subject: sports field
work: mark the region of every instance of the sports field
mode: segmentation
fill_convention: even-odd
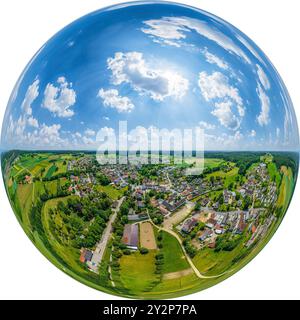
[[[140,246],[146,248],[150,250],[154,250],[158,248],[157,247],[154,233],[152,225],[150,222],[145,222],[140,224]]]

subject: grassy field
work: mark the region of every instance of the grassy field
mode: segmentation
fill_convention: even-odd
[[[183,290],[194,289],[195,285],[195,284],[199,284],[199,278],[194,274],[190,274],[176,279],[164,280],[156,286],[149,292],[144,294],[147,299],[147,297],[151,298],[151,296],[159,296],[163,298],[166,298],[170,296],[177,295]],[[166,297],[163,296],[166,295]]]
[[[205,158],[204,161],[204,167],[207,168],[212,168],[220,166],[223,162],[224,164],[224,160],[216,158]]]
[[[280,169],[283,174],[282,181],[280,188],[279,196],[277,201],[277,205],[285,210],[287,209],[290,200],[294,189],[294,185],[293,176],[291,169],[284,166]]]
[[[270,162],[267,166],[269,174],[271,178],[271,179],[275,181],[278,188],[280,186],[281,178],[280,173],[279,173],[275,164],[276,163]]]
[[[102,192],[105,192],[111,199],[116,200],[122,196],[124,191],[124,190],[121,189],[119,190],[114,187],[110,185],[106,186],[97,186],[97,189]]]
[[[22,221],[24,224],[25,228],[30,228],[30,223],[29,214],[32,207],[33,197],[33,184],[20,184],[17,186],[16,193],[16,198],[18,202],[21,212],[22,217]]]
[[[162,241],[163,247],[160,251],[164,254],[164,273],[174,272],[190,268],[190,266],[185,257],[182,250],[181,246],[175,237],[164,231],[162,231],[163,239]]]
[[[238,175],[239,168],[235,167],[233,169],[227,172],[221,171],[217,171],[207,175],[208,180],[211,176],[217,177],[218,176],[225,179],[224,182],[224,187],[226,188],[233,182],[235,182],[235,179]]]
[[[157,252],[156,250],[152,250],[147,254],[143,255],[138,252],[133,253],[130,255],[123,255],[120,260],[120,264],[121,268],[120,273],[120,278],[124,286],[135,294],[142,293],[146,291],[150,291],[153,286],[159,279],[158,275],[154,274],[155,270],[154,257]]]
[[[232,261],[240,252],[243,246],[241,242],[234,250],[230,251],[225,251],[215,252],[213,249],[205,248],[198,252],[196,256],[192,260],[195,265],[200,272],[204,275],[215,276],[222,274],[224,272],[229,270],[232,265]]]
[[[58,168],[56,165],[51,165],[51,166],[46,173],[45,178],[51,178],[54,173],[55,173]]]

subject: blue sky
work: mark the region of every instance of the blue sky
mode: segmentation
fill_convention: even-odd
[[[117,132],[119,121],[128,120],[128,130],[153,127],[166,129],[201,127],[205,134],[205,149],[211,150],[298,150],[299,137],[297,124],[292,104],[282,81],[272,65],[263,53],[252,41],[231,25],[207,13],[182,6],[167,4],[135,4],[112,7],[92,13],[76,21],[59,32],[42,47],[27,66],[14,88],[5,116],[1,140],[3,148],[46,149],[97,149],[96,132]]]

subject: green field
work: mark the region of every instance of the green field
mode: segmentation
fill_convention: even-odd
[[[33,201],[33,184],[27,184],[23,185],[21,184],[17,186],[17,188],[16,197],[18,206],[20,210],[22,216],[22,220],[24,224],[27,228],[30,228],[30,221],[29,216]]]
[[[220,176],[218,177],[224,178],[224,187],[226,188],[233,182],[235,182],[235,180],[238,175],[239,168],[238,167],[234,167],[234,168],[227,172],[222,171],[218,171],[208,174],[207,176],[208,180],[211,176],[215,177]]]
[[[46,173],[45,178],[51,178],[54,173],[55,173],[58,168],[56,165],[52,165],[48,170]]]
[[[111,199],[116,200],[122,196],[124,191],[124,189],[122,190],[121,188],[120,190],[110,185],[106,186],[97,186],[97,189],[102,192],[105,192]]]
[[[288,206],[290,198],[291,198],[294,188],[293,189],[294,184],[293,175],[291,169],[283,166],[281,169],[282,174],[283,172],[282,182],[280,188],[279,196],[278,199],[277,204],[278,206],[283,208],[283,210],[286,210]]]
[[[159,251],[164,254],[164,265],[163,267],[164,273],[174,272],[190,268],[190,266],[186,259],[182,250],[181,246],[175,237],[168,233],[162,230],[163,240],[162,239],[163,248]]]
[[[139,294],[146,291],[150,291],[156,282],[159,281],[159,275],[154,274],[155,270],[154,257],[157,252],[154,249],[147,254],[143,255],[138,252],[133,253],[130,255],[123,255],[120,260],[120,267],[121,265],[120,274],[120,278],[125,288],[129,289],[129,290],[135,294]]]
[[[207,168],[214,168],[220,166],[223,162],[224,164],[224,160],[215,158],[205,158],[204,161],[204,167]]]

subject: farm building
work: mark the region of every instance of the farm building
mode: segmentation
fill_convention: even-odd
[[[136,250],[138,249],[138,245],[139,241],[138,238],[139,234],[138,225],[136,224],[126,224],[124,228],[123,236],[122,239],[122,243],[126,245],[128,248]]]
[[[83,248],[81,250],[80,258],[80,262],[84,263],[91,260],[93,255],[93,254],[90,250]]]

